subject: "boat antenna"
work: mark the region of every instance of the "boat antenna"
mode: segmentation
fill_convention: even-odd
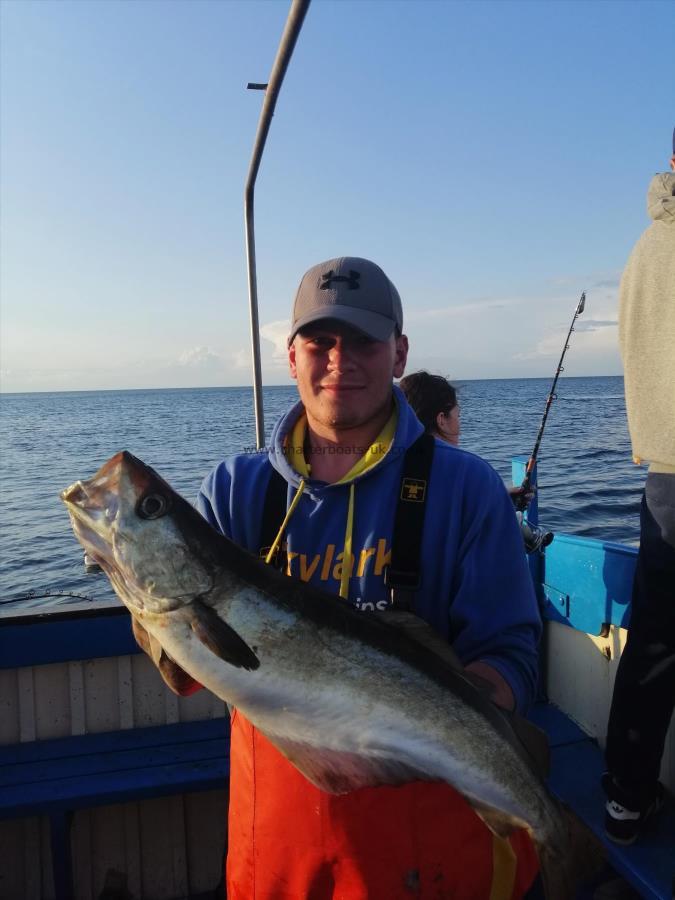
[[[586,293],[582,292],[575,311],[565,342],[555,375],[546,402],[545,409],[533,450],[526,467],[525,476],[521,485],[521,490],[515,501],[515,505],[518,510],[524,511],[528,504],[526,496],[531,484],[532,474],[535,465],[545,426],[551,405],[556,398],[555,390],[559,376],[564,370],[562,363],[566,354],[577,317],[583,313],[585,306]]]
[[[254,187],[279,92],[309,5],[310,0],[292,0],[288,15],[268,84],[248,83],[248,89],[265,91],[265,98],[262,107],[245,188],[245,221],[251,334],[253,363],[254,393],[254,403],[256,427],[256,443],[258,450],[264,446],[264,424],[260,351],[258,307],[254,228]]]

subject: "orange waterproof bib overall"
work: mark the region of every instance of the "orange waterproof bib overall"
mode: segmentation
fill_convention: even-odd
[[[459,794],[444,783],[416,782],[394,787],[365,788],[339,797],[320,791],[304,778],[243,716],[235,711],[232,722],[231,775],[227,877],[228,900],[442,900],[519,900],[535,879],[538,868],[534,847],[525,831],[515,832],[507,842],[494,837]]]

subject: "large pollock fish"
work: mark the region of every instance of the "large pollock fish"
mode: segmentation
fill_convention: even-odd
[[[359,612],[344,600],[277,572],[218,533],[154,471],[130,454],[122,451],[109,460],[90,480],[77,482],[61,493],[76,535],[90,557],[104,569],[120,599],[150,636],[154,660],[160,667],[172,660],[198,682],[238,709],[316,786],[333,794],[380,784],[397,784],[419,779],[444,781],[458,789],[495,834],[504,836],[520,826],[529,830],[536,844],[548,897],[563,900],[573,898],[569,821],[546,788],[534,757],[522,741],[515,719],[501,712],[464,672],[448,646],[424,622],[409,614]]]

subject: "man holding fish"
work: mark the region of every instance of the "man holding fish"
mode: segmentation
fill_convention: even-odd
[[[535,693],[540,618],[511,501],[499,475],[479,457],[423,435],[424,430],[393,380],[404,373],[408,349],[398,291],[379,266],[358,257],[341,257],[314,266],[303,277],[295,301],[288,353],[300,400],[276,426],[269,451],[239,455],[218,465],[202,484],[197,507],[207,521],[241,548],[266,556],[266,567],[223,542],[222,550],[194,523],[165,483],[129,454],[118,454],[94,477],[63,492],[79,539],[95,554],[133,615],[135,635],[173,689],[185,695],[205,684],[233,705],[227,883],[229,900],[453,898],[460,900],[511,900],[528,896],[537,875],[536,842],[546,885],[546,856],[564,851],[559,815],[507,718],[496,709],[525,710]],[[167,529],[173,575],[143,574],[156,526]],[[113,514],[118,538],[111,541],[100,519]],[[103,496],[110,482],[122,499],[110,505]],[[180,580],[179,596],[167,601],[169,580]],[[562,877],[551,897],[570,897]],[[220,553],[227,572],[213,571]],[[307,584],[278,575],[275,567]],[[132,534],[148,527],[142,540]]]
[[[403,451],[422,431],[391,380],[403,375],[408,351],[398,291],[378,266],[360,258],[339,258],[312,267],[303,278],[295,301],[289,345],[290,371],[297,382],[300,401],[276,427],[269,458],[239,457],[216,468],[203,485],[198,507],[208,520],[238,543],[255,551],[266,488],[273,466],[288,483],[289,502],[303,490],[285,531],[288,573],[316,582],[367,608],[386,608],[390,601],[383,576],[389,555]],[[416,782],[400,787],[377,787],[337,796],[322,792],[306,781],[235,709],[233,724],[228,896],[245,900],[254,896],[375,897],[430,895],[430,885],[445,887],[443,896],[489,897],[495,876],[525,888],[533,877],[533,860],[522,834],[510,844],[499,844],[456,792],[444,785]],[[436,446],[421,563],[424,586],[417,596],[416,611],[452,642],[461,659],[494,686],[494,700],[507,708],[527,706],[534,690],[539,616],[508,498],[496,475],[477,458]]]

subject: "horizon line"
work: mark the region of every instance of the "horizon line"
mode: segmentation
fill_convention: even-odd
[[[206,390],[210,391],[227,390],[248,390],[253,391],[253,384],[246,385],[223,385],[146,387],[130,388],[93,388],[67,389],[46,389],[15,391],[8,391],[0,389],[0,396],[18,396],[38,394],[116,393],[123,392],[172,391],[193,391]],[[518,376],[479,378],[449,378],[450,383],[455,385],[469,382],[496,381],[552,380],[552,376]],[[562,373],[560,379],[603,378],[624,378],[623,373],[600,375],[567,375]],[[291,388],[295,386],[294,382],[282,384],[273,384],[263,385],[263,390],[271,388]]]

